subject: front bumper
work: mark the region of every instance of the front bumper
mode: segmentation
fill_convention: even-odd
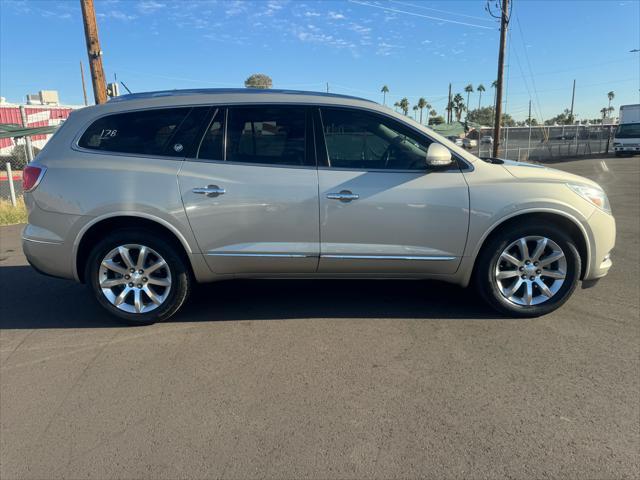
[[[615,246],[616,234],[616,226],[614,217],[599,209],[595,209],[588,222],[591,232],[591,249],[590,261],[583,280],[594,280],[605,276],[608,272],[612,265],[611,254]]]
[[[640,144],[623,144],[621,145],[615,145],[613,150],[617,153],[640,153]]]

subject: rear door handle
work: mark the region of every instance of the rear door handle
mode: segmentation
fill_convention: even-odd
[[[350,202],[359,199],[359,195],[355,194],[348,190],[343,190],[336,193],[329,193],[325,196],[329,199],[338,200],[342,202]]]
[[[216,185],[209,185],[206,187],[197,187],[192,189],[192,192],[196,194],[203,194],[209,197],[216,197],[225,193],[226,193],[226,190]]]

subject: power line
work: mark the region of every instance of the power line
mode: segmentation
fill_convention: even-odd
[[[409,12],[404,10],[400,10],[369,3],[357,0],[349,0],[350,3],[361,5],[388,11],[429,19],[443,22],[457,24],[476,28],[487,29],[494,29],[492,27],[464,22],[436,17],[426,15],[413,12]]]
[[[433,11],[446,14],[470,18],[487,22],[494,22],[491,20],[489,20],[483,17],[476,16],[459,13],[437,9],[436,8],[426,7],[422,5],[417,5],[396,0],[390,0],[390,2],[402,5],[409,6],[425,10]]]

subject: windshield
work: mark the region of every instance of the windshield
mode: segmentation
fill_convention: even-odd
[[[617,129],[615,134],[615,138],[640,138],[640,123],[633,123],[631,124],[620,124]]]

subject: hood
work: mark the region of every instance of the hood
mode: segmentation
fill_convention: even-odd
[[[502,167],[515,178],[526,181],[538,181],[562,183],[576,183],[590,185],[598,188],[602,188],[598,184],[590,179],[541,165],[513,161],[507,160],[503,160]]]

